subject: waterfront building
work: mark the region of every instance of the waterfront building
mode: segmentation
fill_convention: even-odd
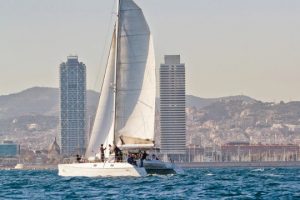
[[[291,144],[252,144],[245,142],[230,142],[221,146],[222,161],[229,162],[231,161],[236,162],[253,162],[274,161],[298,161],[299,159],[300,148],[299,145]]]
[[[4,141],[0,144],[0,157],[17,157],[18,154],[19,156],[19,145],[18,145],[12,141],[6,140]]]
[[[181,155],[186,153],[186,127],[185,104],[186,106],[185,97],[185,64],[180,63],[180,55],[167,55],[163,58],[165,59],[165,63],[160,65],[160,113],[161,153],[168,156],[178,160]]]
[[[83,155],[85,150],[86,144],[86,67],[83,63],[78,61],[78,56],[69,56],[67,62],[60,65],[60,127],[61,131],[60,138],[61,154],[67,156],[79,154]]]

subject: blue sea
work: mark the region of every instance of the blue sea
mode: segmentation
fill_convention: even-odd
[[[56,170],[44,170],[40,171],[32,170],[0,170],[0,199],[105,199],[300,199],[300,168],[216,168],[206,169],[200,168],[198,169],[185,169],[185,175],[151,176],[140,178],[125,177],[121,178],[93,178],[75,177],[69,178],[63,177],[59,177]]]

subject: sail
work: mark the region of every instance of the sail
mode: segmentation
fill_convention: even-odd
[[[114,31],[106,69],[102,86],[101,93],[92,132],[87,149],[86,153],[86,157],[95,156],[95,154],[99,152],[100,145],[104,143],[104,147],[108,147],[109,144],[113,144],[114,134],[114,92],[115,88],[114,84],[115,76],[115,69],[116,47],[116,35],[115,31]],[[108,151],[107,152],[108,155]]]
[[[115,143],[118,145],[129,145],[131,144],[137,146],[145,144],[153,144],[154,134],[155,100],[156,91],[155,68],[155,60],[152,37],[149,28],[142,11],[132,0],[122,0],[120,2],[118,28],[118,46],[117,55],[116,78],[116,97],[115,136]]]

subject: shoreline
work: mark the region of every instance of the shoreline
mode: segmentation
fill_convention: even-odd
[[[300,167],[300,161],[267,161],[263,162],[201,162],[181,163],[174,163],[177,165],[182,168],[187,168],[185,169],[194,168],[225,168],[246,167],[254,167],[252,168],[259,167]],[[57,165],[27,165],[25,164],[23,169],[15,169],[14,167],[10,166],[0,166],[0,170],[56,170],[58,169]]]
[[[56,170],[58,169],[57,165],[29,165],[31,164],[27,165],[25,163],[24,168],[20,169],[15,169],[14,167],[10,166],[0,166],[0,170]]]
[[[221,168],[226,167],[224,168],[233,167],[300,167],[300,161],[266,161],[262,162],[203,162],[183,163],[175,163],[179,166],[183,168]]]

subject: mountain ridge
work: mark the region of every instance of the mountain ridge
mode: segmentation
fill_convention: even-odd
[[[26,89],[19,92],[0,96],[0,119],[10,118],[29,114],[42,115],[54,115],[59,116],[59,89],[50,87],[32,87],[27,89]],[[216,102],[221,101],[235,100],[239,99],[248,102],[255,102],[256,100],[250,97],[241,95],[225,97],[215,98],[203,98],[192,95],[186,95],[186,101],[187,107],[192,107],[201,108],[209,105]],[[87,105],[88,113],[92,114],[95,111],[99,96],[98,92],[91,90],[87,90]]]
[[[241,95],[217,98],[203,98],[190,95],[186,95],[186,127],[187,143],[191,142],[196,145],[202,145],[206,146],[215,145],[221,145],[227,142],[236,141],[246,141],[252,143],[265,143],[263,144],[278,143],[286,144],[293,143],[300,143],[300,101],[296,101],[287,103],[282,102],[278,103],[263,102],[247,96]],[[47,148],[56,136],[59,136],[59,88],[37,87],[32,87],[15,94],[4,95],[0,96],[0,141],[6,138],[8,138],[24,145],[31,149],[40,149]],[[87,105],[88,127],[92,126],[91,121],[94,117],[96,111],[99,98],[98,92],[87,90]],[[155,131],[158,143],[159,145],[159,105],[157,107],[156,126]],[[157,102],[159,104],[159,98]]]
[[[30,114],[39,115],[54,115],[59,116],[59,88],[43,87],[33,87],[24,90],[20,92],[11,94],[5,95],[0,96],[0,119],[9,118]],[[87,106],[88,112],[92,112],[95,108],[95,104],[97,103],[99,95],[96,91],[87,90]]]

